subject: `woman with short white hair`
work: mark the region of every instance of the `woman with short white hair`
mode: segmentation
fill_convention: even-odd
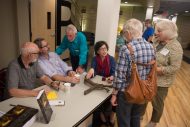
[[[128,49],[129,45],[131,46],[134,52],[134,61],[137,63],[142,63],[146,64],[155,59],[155,53],[152,45],[143,38],[142,37],[142,30],[143,26],[141,22],[139,20],[135,19],[129,19],[125,24],[123,28],[124,36],[128,42],[128,46],[124,45],[120,48],[118,61],[116,67],[115,76],[113,86],[114,89],[112,95],[111,102],[113,106],[116,106],[116,112],[118,124],[119,127],[140,127],[140,117],[142,109],[143,104],[137,104],[131,103],[125,98],[125,94],[124,93],[125,89],[129,84],[130,79],[131,65],[131,56]],[[152,66],[145,66],[137,65],[138,72],[141,79],[145,80],[150,71],[151,67]],[[126,79],[126,77],[129,77],[129,78]]]
[[[168,92],[168,88],[173,84],[177,70],[179,70],[181,64],[183,52],[181,45],[178,41],[177,39],[178,35],[177,30],[178,30],[176,24],[169,20],[161,20],[163,21],[159,21],[156,25],[156,32],[155,30],[156,36],[156,40],[153,40],[153,46],[154,46],[156,50],[157,64],[157,72],[158,76],[157,85],[158,86],[157,90],[157,94],[153,100],[152,102],[153,110],[151,120],[147,126],[148,127],[155,127],[158,122],[159,122],[163,112],[164,105],[164,101],[166,97]]]

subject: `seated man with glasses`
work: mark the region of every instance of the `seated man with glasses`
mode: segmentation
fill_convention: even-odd
[[[21,55],[16,59],[11,62],[8,67],[8,77],[7,79],[8,91],[10,95],[11,96],[20,97],[37,96],[39,92],[39,90],[33,90],[36,86],[36,79],[38,78],[42,81],[47,85],[51,85],[56,88],[60,87],[59,86],[59,83],[52,80],[42,72],[36,61],[37,61],[39,52],[39,49],[36,44],[35,44],[31,42],[27,42],[23,44],[21,48]]]
[[[54,80],[66,82],[75,83],[79,83],[79,78],[75,77],[76,72],[72,71],[72,67],[70,67],[63,61],[61,59],[57,54],[53,52],[49,52],[50,48],[48,42],[44,40],[46,39],[40,38],[36,38],[38,39],[35,39],[34,43],[37,44],[40,50],[39,58],[38,61],[39,65],[43,71],[43,72]]]

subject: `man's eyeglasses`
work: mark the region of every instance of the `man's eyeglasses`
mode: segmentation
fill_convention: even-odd
[[[44,48],[49,46],[49,44],[48,44],[44,46],[41,46],[41,48]]]
[[[123,35],[124,34],[128,31],[123,31]]]
[[[32,53],[30,54],[39,55],[39,52],[35,52],[37,53]]]

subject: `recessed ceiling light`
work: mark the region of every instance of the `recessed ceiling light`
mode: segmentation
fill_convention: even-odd
[[[149,6],[151,8],[154,6]]]
[[[126,1],[123,3],[127,4],[129,2]]]
[[[185,11],[185,13],[188,13],[190,11]]]

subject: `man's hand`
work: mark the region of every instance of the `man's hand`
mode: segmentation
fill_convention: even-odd
[[[51,84],[51,86],[58,90],[60,85],[60,82],[58,81],[53,81]]]
[[[86,79],[88,79],[92,77],[93,75],[94,77],[94,69],[92,67],[88,72],[86,76]]]
[[[76,70],[77,73],[81,74],[85,71],[84,70],[81,66],[78,66],[78,68]]]
[[[68,74],[68,76],[73,77],[75,76],[76,72],[74,71],[69,71]]]
[[[75,77],[69,77],[68,76],[69,80],[68,82],[76,84],[80,82],[80,78],[73,76]]]
[[[117,102],[117,96],[116,95],[112,95],[111,102],[112,106],[117,106],[118,105]]]

